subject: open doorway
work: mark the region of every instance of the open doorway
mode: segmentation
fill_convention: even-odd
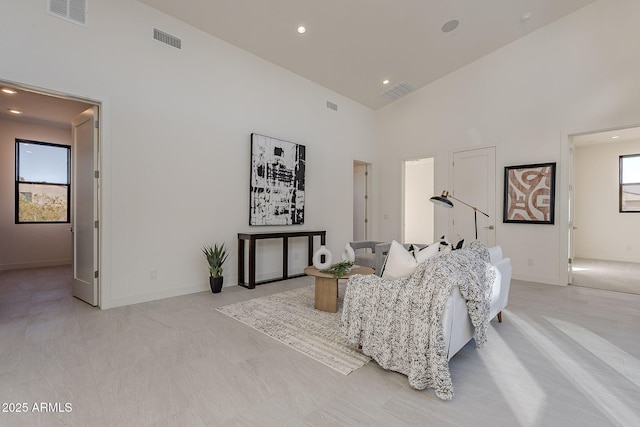
[[[98,295],[97,258],[90,260],[91,264],[79,257],[78,252],[86,258],[87,250],[76,251],[79,231],[87,227],[79,225],[78,220],[90,224],[91,232],[96,236],[91,243],[92,249],[97,256],[99,224],[97,220],[99,196],[97,192],[91,195],[89,214],[86,209],[78,211],[79,204],[77,197],[79,188],[98,187],[99,153],[95,151],[95,156],[87,156],[87,150],[78,153],[79,142],[88,140],[80,133],[91,134],[96,147],[99,140],[98,111],[99,103],[92,101],[0,80],[0,163],[0,195],[8,208],[0,211],[0,226],[3,236],[0,246],[0,271],[20,270],[23,275],[34,269],[34,277],[43,277],[42,268],[52,268],[58,276],[66,268],[71,276],[69,283],[74,283],[78,278],[76,272],[89,270],[95,290],[90,305],[99,305]],[[18,220],[18,213],[22,200],[19,196],[32,197],[31,193],[24,195],[18,191],[25,179],[17,174],[17,141],[39,141],[44,146],[67,147],[71,153],[67,167],[70,180],[70,191],[62,201],[56,199],[54,203],[66,203],[69,214],[64,220],[23,222]],[[85,130],[77,119],[86,116],[87,112],[93,112],[90,121],[85,121]],[[29,287],[36,293],[38,281],[34,281]],[[23,155],[28,157],[31,150],[23,147]],[[27,283],[30,279],[26,276],[23,280]],[[90,215],[89,221],[84,220]]]
[[[640,210],[626,209],[620,201],[628,197],[640,198],[637,190],[640,186],[640,162],[627,163],[625,175],[621,173],[625,157],[640,155],[640,126],[571,136],[570,141],[573,151],[573,170],[571,187],[573,191],[570,198],[570,228],[569,232],[570,284],[601,289],[640,294],[640,248],[636,237],[640,234]]]
[[[434,194],[434,157],[426,157],[428,158],[415,159],[404,161],[403,170],[403,241],[406,243],[416,243],[427,244],[434,241],[434,204],[429,201],[430,197]]]

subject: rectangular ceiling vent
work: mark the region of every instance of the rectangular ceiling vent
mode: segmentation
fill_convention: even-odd
[[[415,87],[409,82],[404,81],[399,83],[392,87],[387,89],[379,94],[395,100],[400,98],[414,91]]]
[[[87,26],[88,10],[87,0],[47,0],[47,13],[70,22],[84,26]]]
[[[338,111],[338,105],[332,102],[328,101],[326,101],[326,104],[327,108],[331,109],[335,111]]]
[[[155,28],[153,30],[153,38],[156,40],[178,49],[181,49],[181,39],[172,35],[162,31]]]

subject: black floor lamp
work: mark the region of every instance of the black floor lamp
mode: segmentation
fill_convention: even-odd
[[[484,215],[489,219],[489,215],[475,207],[465,202],[450,195],[448,191],[444,190],[440,196],[434,196],[430,198],[430,201],[437,205],[442,206],[448,208],[453,208],[453,203],[450,199],[455,200],[473,209],[474,213],[475,235],[476,241],[478,237],[477,214],[478,212]]]

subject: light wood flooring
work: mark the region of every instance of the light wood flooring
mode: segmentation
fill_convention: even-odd
[[[456,396],[452,401],[440,401],[431,390],[418,391],[409,387],[406,376],[380,369],[373,361],[347,377],[216,311],[215,307],[314,283],[307,277],[259,286],[256,290],[228,286],[219,294],[201,293],[102,311],[70,297],[68,267],[0,272],[0,403],[27,403],[29,413],[0,413],[0,426],[513,426],[640,426],[640,296],[571,286],[559,287],[514,281],[502,324],[492,321],[486,348],[476,349],[472,341],[449,362]],[[31,412],[34,403],[71,404],[71,412]]]
[[[573,276],[573,285],[629,293],[640,294],[640,263],[635,263],[615,261],[580,258],[576,258],[572,266]]]

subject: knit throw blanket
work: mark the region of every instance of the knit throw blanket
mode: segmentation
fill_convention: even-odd
[[[354,275],[348,281],[344,301],[341,323],[341,331],[352,344],[361,344],[363,353],[373,358],[381,367],[407,375],[410,385],[415,389],[434,388],[437,396],[445,401],[453,398],[453,388],[450,375],[441,319],[446,302],[454,286],[458,286],[467,306],[476,333],[475,338],[477,347],[485,345],[489,320],[489,308],[495,272],[491,265],[488,250],[481,242],[473,241],[467,248],[439,254],[418,266],[414,274],[405,278],[391,280],[372,275]]]

